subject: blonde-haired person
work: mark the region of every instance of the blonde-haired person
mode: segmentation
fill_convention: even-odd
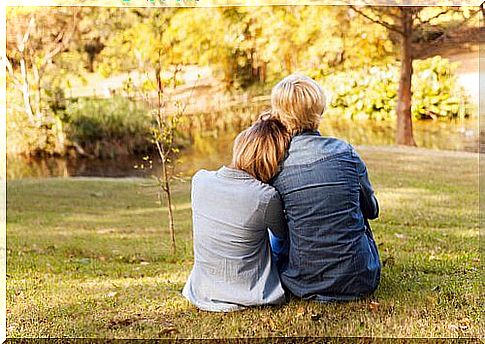
[[[248,306],[281,304],[285,302],[285,296],[275,264],[272,260],[268,235],[268,227],[277,238],[287,236],[287,227],[280,198],[276,190],[267,184],[278,172],[278,164],[284,157],[290,138],[285,128],[277,119],[265,117],[238,135],[234,142],[232,162],[229,167],[223,167],[216,171],[199,170],[192,179],[192,195],[194,262],[193,268],[183,290],[183,295],[193,304],[200,309],[208,311],[231,311],[241,309]]]
[[[277,116],[293,136],[304,131],[308,131],[317,130],[326,105],[326,99],[322,87],[314,80],[302,74],[296,73],[286,77],[273,87],[271,97],[272,113]]]
[[[281,120],[293,136],[290,145],[287,156],[282,163],[281,171],[272,183],[281,196],[285,208],[289,229],[289,239],[285,240],[275,237],[271,239],[272,250],[280,257],[281,263],[280,276],[283,284],[297,297],[324,302],[350,300],[365,296],[373,292],[378,286],[381,268],[377,247],[373,238],[368,220],[377,218],[379,211],[377,200],[370,182],[365,164],[351,145],[336,138],[322,136],[318,130],[322,113],[325,109],[325,97],[321,86],[309,77],[299,74],[293,74],[280,81],[272,90],[271,99],[273,115]]]

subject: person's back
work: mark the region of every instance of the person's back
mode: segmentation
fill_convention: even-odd
[[[231,167],[223,167],[217,171],[200,170],[192,179],[192,194],[194,257],[194,265],[183,291],[183,295],[200,309],[211,311],[229,311],[236,310],[249,306],[279,304],[285,302],[285,294],[279,278],[277,267],[272,260],[268,237],[268,228],[276,236],[282,238],[288,233],[280,197],[275,189],[267,183],[278,172],[278,164],[284,157],[290,138],[284,126],[274,118],[257,121],[253,126],[239,134],[234,143]]]
[[[282,283],[296,296],[321,301],[350,300],[373,292],[378,285],[380,273],[380,264],[376,246],[362,212],[361,203],[369,194],[368,188],[366,196],[361,193],[361,185],[370,188],[365,166],[353,148],[345,142],[334,138],[323,137],[316,131],[310,131],[294,136],[280,173],[272,183],[281,195],[285,207],[290,239],[288,262],[281,272]],[[377,204],[369,204],[367,218],[375,218],[378,214]]]
[[[289,229],[289,239],[271,238],[271,245],[279,264],[283,284],[296,296],[321,301],[331,301],[355,299],[373,292],[379,283],[381,268],[377,249],[367,220],[378,217],[378,204],[368,178],[365,164],[350,145],[338,139],[322,137],[318,131],[326,100],[321,86],[312,79],[300,74],[293,74],[280,81],[272,90],[271,99],[273,115],[280,119],[292,136],[287,158],[284,160],[280,174],[273,180],[273,184],[282,197]]]
[[[192,194],[194,255],[194,268],[183,294],[201,309],[216,311],[230,311],[246,306],[262,304],[279,304],[284,302],[284,294],[277,271],[272,264],[265,217],[265,211],[271,200],[278,195],[274,188],[258,181],[244,171],[224,167],[216,171],[199,171],[193,178]]]

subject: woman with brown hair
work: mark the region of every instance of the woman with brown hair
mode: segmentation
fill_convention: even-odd
[[[280,198],[276,190],[267,183],[277,174],[279,162],[284,158],[290,137],[285,128],[277,119],[263,116],[254,125],[240,133],[234,141],[232,162],[230,166],[214,171],[201,170],[196,173],[192,180],[193,235],[194,247],[194,266],[183,290],[183,295],[198,308],[209,311],[233,311],[249,306],[280,304],[285,303],[285,297],[276,266],[272,260],[268,234],[268,227],[276,237],[285,237],[287,233],[287,226]]]

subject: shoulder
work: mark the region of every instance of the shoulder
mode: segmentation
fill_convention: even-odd
[[[193,175],[192,180],[192,185],[199,184],[212,179],[215,177],[216,172],[214,171],[209,171],[204,169],[200,169],[202,170],[199,170]]]
[[[346,141],[342,139],[333,137],[322,137],[324,144],[324,146],[328,148],[332,148],[333,151],[340,152],[349,152],[353,150],[353,147]]]
[[[271,200],[279,195],[276,189],[271,185],[264,183],[252,177],[247,179],[242,180],[238,187],[235,187],[234,190],[239,190],[241,199],[243,198],[246,200],[250,199],[258,204],[258,208],[262,209],[266,208],[266,207]]]
[[[352,155],[353,147],[346,141],[338,138],[316,135],[298,135],[293,138],[287,156],[283,163],[283,168],[294,165],[310,164],[320,160],[327,160],[339,155]]]
[[[349,150],[352,146],[346,141],[342,139],[334,137],[321,135],[301,135],[301,134],[293,137],[290,144],[290,147],[306,146],[315,147],[324,147],[337,149],[344,150]]]
[[[264,183],[254,178],[247,180],[248,185],[253,191],[258,193],[261,199],[268,201],[276,195],[278,194],[277,190],[271,185]]]

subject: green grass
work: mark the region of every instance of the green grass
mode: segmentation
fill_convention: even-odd
[[[434,152],[425,150],[373,148],[361,148],[381,205],[381,218],[372,224],[384,264],[381,283],[376,293],[369,299],[341,304],[321,304],[294,299],[284,306],[256,308],[226,314],[198,311],[179,294],[192,266],[190,182],[175,184],[176,222],[178,253],[175,257],[169,254],[167,223],[163,206],[157,205],[156,190],[142,185],[144,180],[54,179],[8,181],[7,242],[7,337],[95,337],[126,338],[178,337],[183,338],[305,336],[449,337],[483,337],[480,325],[480,281],[478,203],[478,155]]]

